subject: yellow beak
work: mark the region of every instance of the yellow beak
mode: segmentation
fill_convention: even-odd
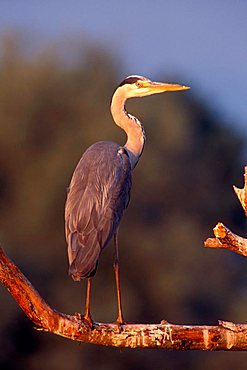
[[[164,83],[156,82],[150,82],[152,81],[148,82],[147,83],[146,87],[151,91],[154,93],[160,93],[168,91],[179,91],[186,90],[190,89],[190,87],[177,84]]]

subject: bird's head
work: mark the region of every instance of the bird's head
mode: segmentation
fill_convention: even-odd
[[[122,81],[118,87],[118,89],[121,89],[127,100],[128,98],[141,97],[161,93],[169,91],[177,91],[186,90],[190,88],[190,87],[177,84],[166,83],[160,82],[154,82],[144,77],[136,75],[131,75],[126,78]]]

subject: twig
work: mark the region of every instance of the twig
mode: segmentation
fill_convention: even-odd
[[[208,248],[222,248],[232,250],[232,251],[247,257],[247,239],[244,238],[237,235],[232,232],[225,226],[221,223],[218,223],[213,230],[214,232],[215,238],[209,238],[204,242],[204,246]]]
[[[231,250],[235,252],[244,256],[247,256],[247,239],[239,236],[230,231],[223,223],[218,223],[213,230],[214,232],[215,238],[209,238],[204,242],[204,246],[208,248],[222,248]],[[247,216],[247,166],[243,169],[245,170],[244,177],[244,188],[242,189],[232,186],[242,206],[246,216]]]

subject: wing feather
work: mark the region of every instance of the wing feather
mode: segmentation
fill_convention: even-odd
[[[128,206],[131,186],[131,168],[129,159],[125,149],[116,144],[111,142],[100,142],[93,145],[85,152],[77,166],[74,173],[69,187],[65,209],[65,225],[66,239],[68,244],[69,272],[75,281],[86,277],[92,276],[96,271],[98,259],[103,248],[108,244],[119,224],[124,210]]]

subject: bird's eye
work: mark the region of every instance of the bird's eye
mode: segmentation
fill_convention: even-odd
[[[137,80],[136,85],[139,89],[141,87],[141,83],[142,82],[138,81]]]

